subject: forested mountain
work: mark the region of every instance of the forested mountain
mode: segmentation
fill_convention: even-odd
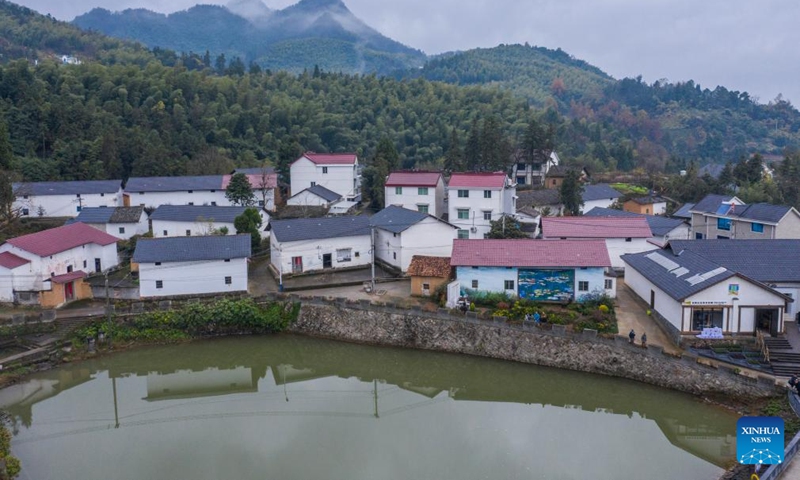
[[[98,31],[115,37],[139,41],[148,46],[188,53],[192,52],[202,54],[208,51],[214,59],[223,54],[228,60],[237,57],[246,64],[254,62],[267,69],[280,69],[298,73],[317,65],[324,70],[348,73],[384,73],[403,68],[420,66],[426,58],[424,54],[385,37],[354,16],[340,0],[304,0],[283,10],[271,11],[259,0],[239,0],[227,7],[207,5],[197,5],[187,10],[165,15],[142,9],[130,9],[115,13],[98,8],[76,18],[73,23],[82,28]]]
[[[610,154],[602,144],[614,137],[627,137],[642,158],[659,159],[654,168],[670,156],[707,162],[723,162],[753,153],[780,154],[785,147],[800,147],[800,113],[787,102],[779,98],[767,105],[756,103],[746,92],[730,91],[720,85],[711,91],[692,82],[647,84],[639,78],[615,80],[598,69],[559,50],[517,45],[502,45],[491,49],[479,49],[447,55],[430,60],[423,68],[396,73],[396,78],[423,78],[462,85],[493,85],[511,92],[530,101],[533,106],[552,108],[573,119],[598,124],[585,152],[573,152],[587,155],[585,161],[599,160],[604,164]]]

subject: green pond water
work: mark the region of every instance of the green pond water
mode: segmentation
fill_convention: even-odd
[[[210,340],[175,346],[142,348],[33,375],[24,382],[0,391],[0,406],[11,414],[15,423],[12,450],[23,462],[22,480],[75,479],[278,479],[283,480],[468,479],[717,479],[735,453],[735,415],[683,394],[619,379],[480,358],[400,349],[368,347],[287,335]]]

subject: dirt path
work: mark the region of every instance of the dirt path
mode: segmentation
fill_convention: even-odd
[[[617,286],[616,311],[619,331],[620,335],[627,336],[632,328],[636,334],[636,342],[640,343],[642,333],[647,333],[647,344],[654,345],[662,346],[666,352],[677,354],[682,351],[671,342],[666,334],[656,322],[646,314],[646,310],[635,300],[635,293],[620,279],[618,279]]]

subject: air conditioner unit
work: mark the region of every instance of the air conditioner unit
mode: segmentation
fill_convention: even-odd
[[[471,226],[470,231],[473,233],[477,233],[477,227],[472,227]]]

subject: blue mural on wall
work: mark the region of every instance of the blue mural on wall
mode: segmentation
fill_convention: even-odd
[[[536,270],[520,269],[518,282],[519,294],[520,297],[536,301],[567,301],[574,298],[574,280],[575,274],[574,270]]]

